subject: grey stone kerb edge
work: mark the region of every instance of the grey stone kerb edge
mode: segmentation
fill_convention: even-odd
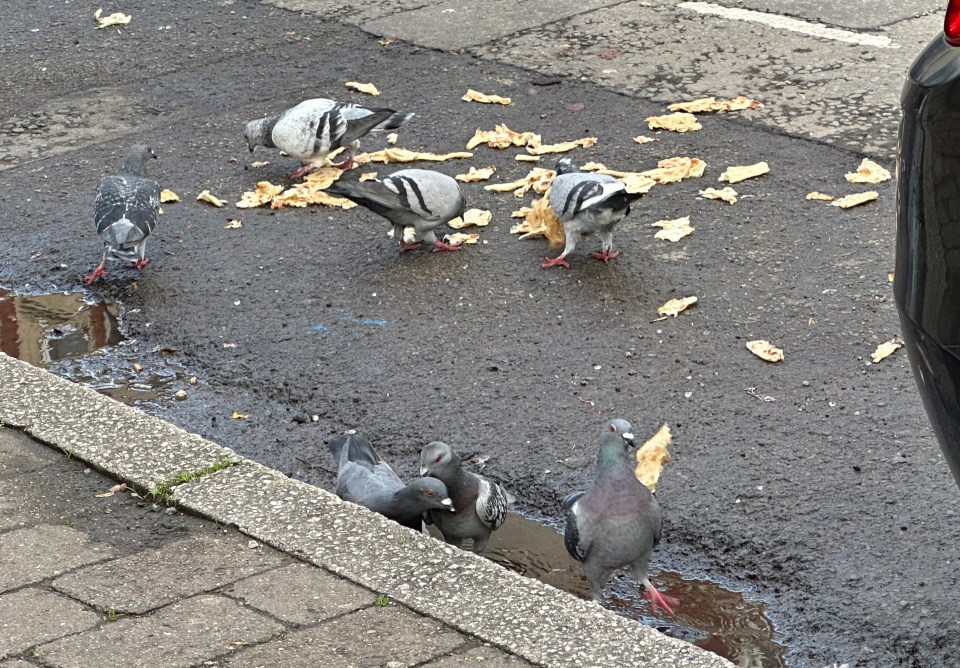
[[[0,420],[121,479],[149,489],[187,471],[199,471],[228,459],[238,464],[174,487],[171,495],[182,507],[207,518],[235,526],[251,536],[377,592],[383,592],[400,603],[542,666],[570,667],[729,668],[733,663],[532,579],[515,574],[487,560],[413,532],[322,490],[289,478],[214,443],[50,373],[0,353]]]

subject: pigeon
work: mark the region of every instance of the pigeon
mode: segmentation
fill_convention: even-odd
[[[449,513],[455,510],[444,483],[434,478],[422,477],[405,484],[387,463],[382,460],[363,435],[353,433],[334,437],[328,444],[330,451],[338,462],[338,469],[335,492],[341,499],[361,505],[418,532],[422,530],[422,521],[425,513],[432,510],[441,513]]]
[[[368,109],[352,103],[343,103],[323,98],[307,100],[274,116],[253,120],[246,124],[244,135],[251,153],[257,145],[277,148],[302,161],[304,166],[290,174],[290,178],[299,178],[323,165],[328,154],[341,147],[346,148],[349,157],[334,166],[342,169],[349,169],[355,164],[354,157],[359,147],[359,139],[373,131],[395,130],[413,117],[413,113],[399,112],[386,108]]]
[[[403,169],[379,180],[357,181],[336,181],[325,191],[347,198],[382,216],[393,224],[394,239],[399,241],[401,253],[421,247],[425,243],[433,244],[433,251],[460,251],[460,245],[449,244],[438,240],[434,231],[438,226],[462,215],[466,204],[458,183],[451,177],[435,171],[420,169]],[[404,228],[413,226],[419,241],[407,243],[403,238]]]
[[[549,258],[540,266],[544,268],[558,265],[569,268],[566,256],[573,251],[582,235],[597,233],[600,239],[600,251],[592,253],[593,257],[606,263],[620,254],[612,251],[612,229],[630,212],[630,203],[642,197],[642,193],[628,193],[624,184],[608,175],[580,172],[570,159],[564,158],[557,162],[555,168],[557,174],[552,183],[548,198],[549,205],[561,222],[565,237],[564,251],[556,258]]]
[[[561,503],[566,510],[565,548],[573,558],[583,563],[584,572],[590,582],[592,598],[598,601],[612,571],[629,565],[632,574],[645,588],[644,597],[649,600],[654,614],[661,607],[671,614],[678,601],[659,592],[649,580],[647,570],[650,554],[661,538],[662,516],[656,498],[635,476],[627,457],[628,447],[634,443],[630,423],[622,419],[612,419],[604,428],[601,440],[594,483],[588,491],[572,493]]]
[[[452,514],[433,511],[429,512],[429,518],[441,533],[446,542],[460,548],[465,539],[472,539],[472,551],[478,554],[484,552],[492,532],[501,526],[506,519],[509,496],[502,486],[463,469],[456,454],[448,444],[438,441],[427,444],[421,451],[420,475],[435,477],[445,484],[457,510]]]
[[[97,231],[104,247],[102,262],[84,279],[88,285],[97,278],[108,275],[104,268],[109,258],[127,262],[139,270],[151,262],[145,258],[146,240],[153,230],[160,216],[160,187],[158,183],[147,177],[145,160],[157,157],[152,148],[144,144],[136,144],[131,148],[126,162],[118,175],[103,177],[100,182],[95,203],[94,220]]]

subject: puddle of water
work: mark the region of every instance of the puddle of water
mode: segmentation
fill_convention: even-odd
[[[678,599],[680,603],[675,609],[675,615],[653,616],[645,599],[641,597],[642,586],[625,576],[613,579],[606,589],[605,606],[621,614],[655,627],[668,635],[683,639],[726,658],[741,668],[783,668],[787,648],[774,641],[774,626],[766,616],[764,603],[745,599],[742,594],[725,589],[712,582],[685,578],[681,574],[662,571],[650,577],[661,591]],[[511,512],[504,525],[493,534],[486,556],[505,567],[583,598],[589,598],[589,583],[583,575],[581,564],[570,558],[565,549],[562,536],[555,529]]]
[[[79,358],[104,347],[118,344],[123,338],[118,325],[119,305],[109,302],[96,304],[85,301],[82,293],[63,293],[43,295],[14,295],[8,291],[0,290],[0,350],[8,355],[45,368],[58,361]]]
[[[95,371],[88,364],[66,374],[69,379],[82,384],[103,394],[128,405],[135,405],[146,402],[154,402],[162,398],[172,396],[176,390],[176,384],[184,379],[185,374],[180,370],[167,366],[135,373],[132,361],[127,371],[110,368]]]
[[[101,356],[90,354],[112,346],[122,349],[125,344],[119,325],[120,306],[113,302],[92,303],[87,301],[83,293],[61,293],[41,295],[16,295],[0,288],[0,351],[37,366],[42,367],[129,405],[155,401],[173,393],[175,384],[184,378],[183,368],[165,361],[162,354],[149,359],[120,357],[113,353]],[[138,372],[133,367],[139,361],[145,369]]]

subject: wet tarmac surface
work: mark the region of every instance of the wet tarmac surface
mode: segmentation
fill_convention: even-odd
[[[116,171],[130,143],[148,137],[160,154],[150,173],[183,199],[168,206],[147,251],[154,262],[137,276],[118,272],[85,293],[96,301],[121,303],[124,342],[50,368],[136,399],[137,385],[160,389],[142,404],[147,410],[306,482],[330,489],[334,472],[323,445],[332,433],[360,428],[403,477],[414,475],[420,446],[437,438],[456,444],[466,463],[510,487],[523,513],[557,519],[561,497],[591,478],[597,428],[608,416],[626,416],[645,437],[666,421],[674,431],[674,459],[657,489],[667,523],[653,565],[694,582],[716,582],[765,608],[790,668],[950,665],[960,649],[952,624],[960,572],[950,555],[960,540],[956,519],[956,489],[927,425],[904,354],[869,364],[869,352],[899,331],[887,275],[892,270],[893,188],[887,182],[877,203],[844,212],[803,199],[809,190],[848,192],[844,176],[863,156],[763,128],[736,116],[706,116],[700,133],[658,134],[659,141],[639,146],[631,140],[664,105],[569,78],[542,87],[543,74],[399,43],[386,46],[351,28],[246,1],[186,15],[180,2],[153,0],[125,32],[93,30],[87,12],[71,5],[38,34],[10,24],[3,29],[16,36],[1,106],[21,124],[34,112],[44,125],[3,139],[0,214],[14,223],[0,227],[0,285],[23,294],[85,291],[82,279],[101,256],[90,215],[98,177]],[[665,156],[699,156],[708,163],[704,178],[655,188],[615,235],[621,256],[607,267],[589,259],[590,241],[572,258],[570,271],[539,269],[548,245],[511,236],[509,212],[530,201],[466,185],[469,204],[495,212],[480,244],[457,254],[397,253],[383,221],[363,211],[234,209],[231,203],[260,179],[282,182],[295,161],[271,153],[269,166],[253,171],[240,134],[244,122],[309,95],[330,94],[361,102],[342,82],[373,79],[385,92],[377,101],[418,114],[400,135],[403,146],[440,151],[461,150],[476,128],[503,122],[520,131],[535,129],[550,141],[597,135],[598,146],[574,154],[619,168],[650,168]],[[733,207],[696,196],[727,166],[762,160],[771,164],[771,174],[737,186],[742,198]],[[525,175],[510,153],[481,147],[472,161],[430,165],[449,174],[493,163],[502,182]],[[652,222],[690,214],[697,232],[675,245],[653,239]],[[768,366],[745,351],[745,340],[767,338],[787,350],[786,362]],[[656,308],[668,299],[691,294],[701,299],[688,313],[656,323]],[[503,109],[460,102],[465,86],[514,97]],[[701,642],[719,633],[708,621],[675,630]],[[15,2],[23,14],[60,12],[63,4]],[[223,210],[193,200],[203,188],[228,199]],[[744,611],[741,624],[767,639],[759,613]],[[36,44],[50,46],[44,65],[30,60]],[[742,605],[713,590],[718,607]],[[51,46],[77,42],[68,58]],[[227,230],[226,220],[240,217],[245,227]],[[528,34],[507,38],[532,49]]]

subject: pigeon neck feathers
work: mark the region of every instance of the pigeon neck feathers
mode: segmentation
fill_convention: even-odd
[[[626,448],[624,440],[617,434],[612,433],[605,436],[600,447],[597,460],[597,467],[598,473],[623,468],[628,468],[626,458]]]

